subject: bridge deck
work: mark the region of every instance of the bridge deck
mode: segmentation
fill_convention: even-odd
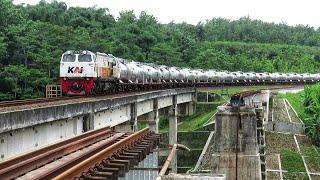
[[[47,122],[51,122],[57,120],[65,119],[85,114],[94,113],[116,107],[122,106],[128,104],[137,103],[156,98],[163,98],[169,96],[177,95],[182,94],[193,93],[197,90],[194,88],[180,88],[178,89],[170,89],[153,91],[143,92],[138,92],[123,94],[119,94],[100,97],[95,97],[66,100],[64,101],[51,102],[47,103],[43,102],[37,104],[16,106],[0,109],[0,133],[7,132],[15,129],[28,127]]]

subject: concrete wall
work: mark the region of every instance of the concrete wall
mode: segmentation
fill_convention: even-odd
[[[83,115],[78,117],[72,118],[56,121],[46,123],[33,126],[34,127],[29,127],[21,129],[18,129],[0,134],[0,160],[3,160],[18,154],[23,153],[27,151],[31,151],[37,148],[68,138],[81,134],[83,131]]]
[[[112,126],[112,127],[130,120],[131,118],[131,105],[129,104],[121,106],[111,108],[106,110],[94,113],[94,129],[98,129],[99,128],[108,126]]]
[[[268,121],[264,126],[265,130],[269,131],[284,132],[290,133],[293,134],[304,134],[305,132],[305,125],[301,123],[288,122],[274,121]]]

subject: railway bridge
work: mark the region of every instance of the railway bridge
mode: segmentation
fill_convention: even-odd
[[[36,103],[28,103],[16,105],[12,104],[6,106],[0,107],[0,140],[1,146],[0,150],[1,160],[5,160],[22,153],[79,135],[88,131],[105,127],[110,127],[118,132],[134,132],[138,130],[138,121],[147,123],[150,129],[157,133],[159,124],[159,114],[168,114],[170,119],[169,122],[169,144],[175,144],[177,140],[177,120],[178,116],[183,116],[192,115],[195,110],[196,92],[196,88],[179,88],[175,89],[157,90],[153,91],[124,93],[98,97],[76,98],[65,98],[54,101],[43,101]]]
[[[197,104],[210,104],[208,89],[202,92],[203,88],[199,91],[194,87],[123,93],[93,97],[69,97],[24,101],[0,102],[0,179],[132,179],[155,179],[160,177],[164,179],[178,176],[179,174],[164,175],[170,163],[171,172],[177,173],[177,156],[175,152],[177,148],[191,150],[177,142],[177,135],[178,117],[183,116],[190,116],[195,112]],[[264,130],[296,133],[304,130],[304,125],[291,122],[281,123],[273,120],[273,113],[269,114],[269,102],[272,97],[271,91],[284,88],[292,88],[283,86],[243,92],[232,96],[228,105],[219,106],[217,113],[214,117],[215,130],[211,132],[197,163],[194,172],[206,166],[207,152],[211,153],[213,169],[209,179],[232,179],[236,177],[250,177],[256,179],[264,179],[266,175],[264,145],[265,139]],[[171,152],[165,152],[159,149],[156,141],[159,125],[159,118],[162,114],[169,116],[168,142]],[[159,173],[159,156],[169,156]],[[180,178],[200,178],[201,176],[187,174]],[[138,127],[139,122],[147,124],[148,128]],[[196,102],[202,98],[206,102]],[[213,147],[213,152],[209,151],[209,146]],[[234,150],[233,146],[242,148]],[[239,142],[234,140],[240,138]]]

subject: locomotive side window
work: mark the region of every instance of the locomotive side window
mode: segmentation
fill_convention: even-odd
[[[78,57],[78,61],[81,62],[91,62],[92,60],[91,55],[83,54],[84,55],[79,55]]]
[[[71,54],[65,54],[64,56],[63,54],[63,58],[62,61],[65,62],[75,62],[76,56],[77,55]]]

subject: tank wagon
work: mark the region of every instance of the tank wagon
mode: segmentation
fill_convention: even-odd
[[[177,87],[200,86],[233,85],[260,84],[274,84],[307,83],[320,82],[320,74],[310,74],[306,73],[302,74],[292,73],[270,73],[240,72],[241,71],[234,72],[211,70],[195,69],[175,67],[170,67],[162,65],[149,64],[132,61],[116,57],[112,55],[98,52],[84,51],[73,51],[69,50],[62,54],[60,65],[60,78],[62,89],[64,93],[71,96],[76,95],[87,95],[100,93],[104,93],[109,91],[126,90],[153,88],[168,88]]]

